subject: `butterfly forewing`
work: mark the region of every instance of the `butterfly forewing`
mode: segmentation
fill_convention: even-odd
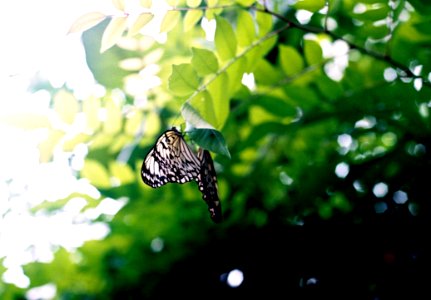
[[[164,132],[158,139],[156,143],[147,155],[142,165],[141,172],[142,180],[148,185],[154,188],[159,187],[169,182],[184,183],[197,179],[200,171],[200,161],[186,143],[181,133],[174,128],[171,129]]]
[[[198,156],[201,162],[201,168],[199,174],[197,178],[199,188],[202,194],[202,199],[207,203],[211,218],[214,222],[218,223],[222,221],[222,216],[221,203],[219,199],[218,194],[217,178],[212,159],[209,151],[201,149],[199,149]]]

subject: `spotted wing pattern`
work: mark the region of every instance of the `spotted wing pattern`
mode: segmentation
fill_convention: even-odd
[[[196,180],[201,170],[201,162],[185,141],[181,133],[174,127],[173,128],[164,132],[158,139],[156,143],[146,156],[141,168],[141,176],[143,181],[148,185],[154,188],[156,188],[170,182],[179,183],[185,183],[194,180]]]
[[[218,192],[217,179],[216,174],[211,156],[209,151],[200,148],[198,152],[198,157],[201,162],[201,166],[199,174],[197,178],[199,189],[201,191],[203,200],[207,203],[210,214],[211,219],[216,223],[222,222],[222,216],[221,203],[218,196]]]

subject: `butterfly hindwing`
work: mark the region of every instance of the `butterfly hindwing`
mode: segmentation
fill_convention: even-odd
[[[210,214],[211,219],[216,223],[221,222],[222,216],[221,203],[219,199],[218,194],[217,178],[212,158],[209,151],[201,149],[199,149],[198,156],[201,162],[201,166],[199,174],[197,178],[199,189],[201,191],[203,200],[207,203]]]
[[[172,129],[164,132],[158,139],[156,143],[146,156],[141,168],[141,176],[143,181],[148,185],[154,188],[159,187],[169,182],[184,183],[197,179],[200,171],[200,161],[186,143],[181,133],[173,127]]]

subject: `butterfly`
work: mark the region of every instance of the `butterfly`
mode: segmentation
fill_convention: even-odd
[[[211,156],[209,151],[200,148],[197,155],[193,152],[184,139],[183,135],[174,127],[166,131],[159,137],[154,145],[145,158],[141,168],[141,175],[143,182],[154,188],[156,188],[170,182],[179,183],[185,183],[193,180],[197,181],[200,192],[201,191],[203,200],[207,203],[211,219],[218,224],[222,220],[221,207],[221,203],[218,196],[218,191],[216,174]]]
[[[199,174],[197,178],[199,189],[201,191],[203,199],[207,204],[211,219],[216,223],[221,222],[222,218],[221,201],[219,200],[218,193],[217,178],[212,158],[209,151],[204,149],[200,148],[198,152],[198,157],[201,162],[201,166]]]
[[[141,169],[141,175],[143,182],[154,188],[159,187],[169,182],[181,183],[181,184],[197,179],[201,169],[201,162],[185,141],[182,134],[173,126],[172,129],[165,131],[157,140],[157,141],[144,160]]]

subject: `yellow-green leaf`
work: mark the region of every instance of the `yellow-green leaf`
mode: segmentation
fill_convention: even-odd
[[[153,19],[154,15],[150,13],[141,13],[136,19],[132,26],[129,29],[129,36],[133,36],[138,33],[139,33],[140,30]]]
[[[217,72],[218,68],[218,62],[216,57],[213,52],[209,51],[210,50],[196,48],[192,48],[192,58],[191,62],[193,67],[197,72],[200,76],[204,76],[213,73]]]
[[[111,187],[110,177],[108,172],[106,168],[100,163],[98,161],[94,160],[86,159],[83,167],[81,171],[81,177],[86,178],[90,181],[90,183],[97,187],[103,188],[107,188]]]
[[[83,111],[85,115],[86,119],[86,127],[92,132],[96,131],[99,127],[101,123],[100,119],[99,118],[100,109],[101,107],[99,98],[93,97],[86,99],[83,104]]]
[[[113,1],[113,5],[116,6],[114,7],[121,11],[124,11],[125,5],[124,0],[111,0]]]
[[[146,8],[150,8],[152,5],[152,0],[141,0],[140,3],[142,7]]]
[[[118,104],[112,99],[108,99],[105,105],[106,111],[106,119],[104,123],[104,131],[111,134],[114,134],[120,131],[122,126],[122,117],[121,110]]]
[[[229,95],[226,90],[229,85],[229,79],[227,74],[223,72],[214,80],[209,84],[207,88],[211,97],[213,104],[213,108],[216,119],[216,123],[214,124],[217,129],[221,129],[225,122],[229,113]]]
[[[199,6],[201,4],[202,0],[187,0],[186,2],[187,6],[194,8]]]
[[[102,36],[100,53],[101,52],[102,53],[109,49],[110,48],[118,42],[125,30],[127,25],[127,18],[128,17],[124,16],[122,17],[114,17],[110,22],[106,28]]]
[[[237,41],[232,27],[230,23],[225,19],[219,16],[216,16],[216,21],[215,44],[218,54],[221,60],[226,61],[234,57],[235,57],[237,49]]]
[[[107,17],[105,14],[98,12],[92,12],[85,14],[80,17],[73,23],[68,32],[69,33],[81,32],[86,31],[86,30],[95,26],[101,22]]]
[[[54,100],[54,109],[62,121],[69,124],[73,123],[74,120],[79,108],[76,98],[70,93],[61,89],[54,97],[53,102]]]
[[[196,24],[202,17],[203,15],[203,11],[201,10],[188,10],[184,18],[184,25],[183,23],[184,32],[186,32],[193,28]]]
[[[246,7],[250,6],[256,2],[256,0],[236,0],[237,3],[243,6],[247,6]]]
[[[182,64],[178,65],[172,65],[172,73],[168,80],[169,88],[175,95],[180,96],[188,96],[192,94],[198,88],[199,82],[196,72],[190,64]]]
[[[256,14],[256,19],[258,26],[258,36],[261,37],[265,35],[269,32],[271,31],[273,25],[272,16],[269,14],[263,12],[257,11]]]
[[[170,31],[176,26],[180,19],[181,15],[180,11],[168,11],[164,17],[161,23],[160,30],[160,32],[168,32]]]
[[[119,183],[123,185],[126,184],[130,183],[135,180],[135,175],[133,171],[129,165],[125,163],[116,161],[111,161],[109,165],[109,168],[111,175],[120,181]]]
[[[250,13],[242,10],[240,10],[238,14],[237,21],[237,34],[238,42],[239,46],[245,47],[253,43],[254,40],[256,35],[255,30],[255,24],[253,19]]]
[[[125,129],[125,133],[129,134],[127,135],[135,136],[140,129],[142,124],[142,114],[137,112],[136,111],[133,115],[126,120]]]
[[[47,162],[51,160],[54,148],[58,145],[59,141],[65,136],[65,132],[60,130],[49,130],[48,135],[48,137],[38,145],[40,155],[39,160],[43,163]]]

